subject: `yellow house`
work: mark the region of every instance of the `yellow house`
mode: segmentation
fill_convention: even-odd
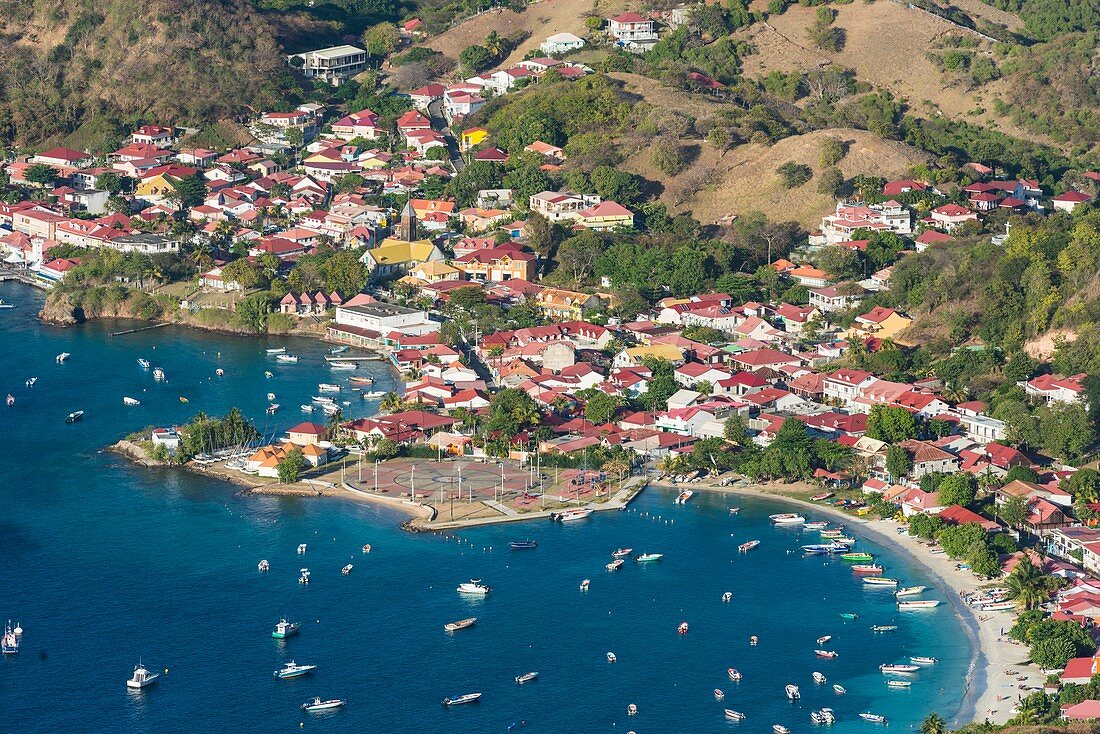
[[[581,320],[586,313],[600,306],[600,300],[593,295],[554,288],[545,288],[537,295],[537,305],[544,314],[549,318],[562,321]]]
[[[386,237],[377,248],[366,250],[361,259],[374,279],[379,279],[389,277],[409,270],[422,263],[443,261],[445,258],[442,252],[428,240],[409,242]]]
[[[647,358],[654,358],[664,360],[678,365],[684,363],[684,354],[680,347],[670,344],[652,344],[652,345],[628,347],[614,357],[614,367],[627,367],[641,365]]]
[[[358,165],[365,170],[376,171],[386,168],[389,164],[389,162],[377,157],[371,157],[358,161]]]
[[[468,151],[488,139],[489,135],[488,131],[481,127],[475,127],[462,131],[460,141],[460,150],[464,152]]]
[[[433,283],[445,280],[460,280],[462,271],[457,268],[440,261],[429,261],[417,265],[411,268],[407,276],[401,280],[408,282],[412,279],[418,283]]]
[[[166,202],[168,195],[175,191],[176,179],[163,173],[140,182],[135,191],[135,197],[154,205]]]
[[[613,201],[605,201],[595,206],[577,213],[578,224],[586,228],[599,231],[611,230],[619,227],[630,228],[634,226],[634,215],[629,210]]]
[[[877,306],[867,313],[857,317],[845,336],[849,338],[854,337],[866,339],[871,338],[896,340],[897,335],[912,323],[912,319],[893,309]]]

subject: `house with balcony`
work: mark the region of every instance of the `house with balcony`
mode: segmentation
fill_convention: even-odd
[[[295,60],[299,58],[303,60],[301,71],[308,78],[316,78],[335,86],[360,73],[366,69],[367,55],[366,51],[354,46],[342,45],[291,55],[286,58],[292,65],[297,64]]]
[[[551,56],[564,54],[573,51],[579,50],[585,46],[585,40],[571,33],[563,32],[548,36],[540,45],[540,50],[544,53]]]
[[[619,45],[633,52],[638,53],[649,50],[657,44],[659,37],[656,31],[654,22],[635,12],[629,12],[607,19],[607,33]]]
[[[582,211],[598,206],[603,200],[596,194],[578,194],[567,191],[556,192],[544,191],[529,197],[529,210],[541,215],[552,222],[576,221]]]

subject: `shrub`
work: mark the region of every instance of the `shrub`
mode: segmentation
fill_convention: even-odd
[[[785,188],[790,189],[799,187],[811,180],[813,173],[812,169],[807,165],[790,162],[786,162],[777,168],[776,172],[780,177]]]
[[[667,175],[673,176],[681,172],[686,168],[688,161],[684,147],[677,143],[666,139],[661,139],[652,145],[652,162],[659,170]]]

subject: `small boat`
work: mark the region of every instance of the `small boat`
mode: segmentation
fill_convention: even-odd
[[[344,345],[335,347],[329,350],[329,355],[337,355],[345,353],[349,350],[349,346]]]
[[[0,636],[0,654],[7,655],[14,655],[18,654],[20,645],[19,636],[21,630],[17,624],[16,629],[19,633],[12,629],[11,620],[8,620],[2,636]]]
[[[183,396],[179,396],[179,401],[184,404],[189,403],[189,399],[187,397]]]
[[[363,553],[368,553],[368,555],[371,551],[371,545],[369,544],[364,544],[361,549]]]
[[[266,572],[270,570],[270,564],[265,558],[258,563],[258,570],[261,572]]]
[[[269,348],[265,350],[267,355],[274,355],[283,354],[287,351],[285,346],[283,347]]]
[[[479,693],[471,693],[443,699],[442,705],[447,706],[453,706],[473,703],[479,700],[483,693],[477,692]]]
[[[282,354],[276,355],[276,361],[283,363],[296,363],[299,361],[299,357],[296,355]]]
[[[624,559],[616,559],[609,563],[604,567],[609,571],[613,572],[618,570],[624,563]]]
[[[477,617],[472,617],[449,623],[443,625],[446,632],[453,632],[471,627],[477,622]]]
[[[593,514],[594,510],[587,508],[571,508],[558,513],[552,513],[550,516],[551,521],[563,522],[569,522],[584,519]]]
[[[56,363],[61,364],[65,363],[71,355],[67,352],[63,352],[59,354],[55,357]]]
[[[911,687],[912,683],[911,681],[895,680],[887,680],[886,683],[888,687],[895,688],[907,688]]]
[[[311,404],[301,404],[300,409],[304,412],[312,413],[315,409],[315,406]]]
[[[761,541],[757,540],[752,540],[738,546],[739,552],[747,552],[755,548],[759,545]]]
[[[305,554],[307,550],[307,544],[303,543],[298,545],[297,549],[297,553],[300,555]]]
[[[741,721],[745,719],[745,714],[743,713],[728,709],[725,709],[724,712],[725,718],[736,721]]]
[[[124,396],[122,400],[124,405],[131,406],[135,406],[140,405],[140,400],[130,397]]]
[[[361,397],[367,400],[380,398],[384,396],[386,392],[380,391],[371,391],[362,393]]]
[[[910,656],[910,662],[918,664],[934,664],[939,660],[935,657],[915,656]]]
[[[863,578],[862,581],[865,586],[897,586],[899,582],[895,579],[883,577],[872,577],[868,576]]]
[[[825,554],[834,552],[836,550],[837,546],[832,543],[827,544],[810,544],[801,546],[803,551],[808,554]]]
[[[309,674],[318,667],[315,665],[309,665],[297,664],[292,660],[284,664],[281,669],[274,671],[273,675],[280,679],[289,679],[303,676]]]
[[[321,392],[340,392],[342,388],[340,385],[333,384],[327,383],[318,383],[318,390]]]
[[[831,635],[827,635],[817,638],[816,643],[819,645],[823,645],[830,641],[832,637]]]
[[[844,531],[838,527],[834,529],[830,529],[820,530],[819,533],[822,538],[832,538],[841,537]]]
[[[685,621],[680,623],[678,627],[678,634],[683,635],[687,634],[689,630],[689,624]]]
[[[138,358],[137,361],[141,368],[148,371],[151,367],[150,361],[144,358]]]
[[[840,613],[840,617],[844,619],[854,620],[859,618],[857,613]]]
[[[636,562],[641,563],[645,563],[658,561],[663,558],[663,554],[657,553],[643,553],[635,558]]]
[[[771,727],[776,734],[790,734],[790,730],[786,726],[779,724],[775,724]]]
[[[162,381],[166,379],[165,371],[161,368],[157,367],[158,368],[154,368],[152,373],[155,380]]]
[[[835,717],[830,713],[822,711],[814,711],[809,714],[812,723],[822,725],[835,723]]]
[[[346,576],[350,574],[353,569],[353,564],[348,564],[341,568],[341,574]]]
[[[478,595],[483,596],[488,594],[491,589],[488,585],[482,584],[479,579],[471,579],[471,581],[460,583],[456,589],[459,593],[471,595]]]
[[[834,492],[824,492],[810,497],[810,501],[823,501],[829,499],[834,496]]]
[[[590,579],[583,579],[580,585],[580,591],[588,591],[590,584]]]
[[[838,657],[839,653],[835,651],[831,651],[820,649],[816,649],[814,652],[817,657],[827,659],[832,659]]]
[[[301,710],[312,713],[328,711],[340,708],[346,705],[346,700],[340,699],[323,700],[316,696],[312,701],[307,701],[301,705]]]
[[[893,631],[897,630],[897,625],[872,625],[872,632],[886,632]]]
[[[727,591],[722,594],[722,601],[725,603],[729,603],[732,598],[732,592]]]
[[[739,513],[741,508],[739,507],[733,507],[729,508],[729,514],[734,515],[740,514]]]
[[[940,600],[921,600],[919,601],[906,601],[898,602],[897,605],[899,611],[906,610],[916,610],[931,609],[936,607],[940,604]]]
[[[685,490],[678,495],[674,502],[675,504],[682,505],[686,504],[690,500],[694,494],[694,491],[690,490]]]
[[[731,681],[741,681],[743,677],[741,673],[737,670],[733,668],[729,668],[727,671],[727,675]]]
[[[224,369],[218,367],[215,371],[215,375],[220,377],[225,375]]]
[[[69,413],[65,422],[69,424],[74,423],[83,419],[84,415],[84,411],[80,410]]]
[[[272,403],[267,407],[265,411],[267,415],[272,415],[277,412],[281,405],[277,403]]]
[[[621,559],[630,556],[634,550],[631,548],[620,548],[611,554],[612,558],[617,559]]]
[[[823,684],[827,682],[826,675],[816,671],[812,673],[813,680],[818,684]]]
[[[300,571],[300,576],[298,580],[300,584],[304,585],[308,585],[310,582],[310,572],[308,568],[302,568]]]
[[[849,536],[840,535],[830,538],[834,543],[842,545],[849,546],[855,543],[856,539]]]
[[[337,405],[333,403],[322,403],[321,406],[322,411],[327,415],[331,416],[336,414],[340,412],[341,408]]]
[[[15,400],[14,396],[9,393],[6,398],[6,403],[9,407],[14,405],[15,404]]]
[[[785,524],[802,524],[805,522],[805,518],[794,513],[778,513],[769,516],[770,521],[774,524],[780,525]]]
[[[834,684],[832,687],[834,691],[837,695],[843,695],[846,693],[846,689],[842,686],[838,684]]]
[[[827,528],[829,523],[826,521],[812,521],[804,524],[804,528],[808,530],[823,530]]]
[[[274,393],[270,392],[265,395],[267,396],[266,397],[267,401],[272,402],[276,399],[276,395]]]
[[[872,554],[867,552],[850,552],[848,553],[841,554],[841,559],[848,562],[868,562],[873,561],[874,558]]]
[[[373,384],[374,380],[370,377],[357,376],[353,376],[348,378],[348,383],[355,385],[364,385],[368,386]]]
[[[525,540],[521,541],[510,541],[510,547],[515,550],[534,549],[538,547],[537,541],[531,540]]]
[[[749,642],[750,646],[757,646],[758,644],[758,639],[759,639],[756,635],[752,635],[751,637],[750,635]]]
[[[910,673],[920,670],[919,666],[910,664],[883,664],[879,666],[880,671],[884,673]]]
[[[881,715],[871,713],[860,713],[859,716],[864,720],[876,723],[886,723],[886,718]]]
[[[126,687],[132,689],[142,689],[155,683],[158,679],[160,674],[151,672],[140,663],[135,667],[131,678],[126,681]]]
[[[358,369],[358,364],[354,362],[336,362],[328,364],[330,369],[336,371],[353,371]]]
[[[910,587],[905,587],[895,592],[895,597],[901,597],[919,595],[927,589],[927,586],[921,585]]]
[[[300,628],[300,624],[290,622],[283,618],[277,623],[276,627],[271,636],[276,639],[286,639],[297,634]]]
[[[881,574],[884,569],[882,566],[871,564],[859,564],[851,567],[851,570],[856,574]]]
[[[608,662],[613,663],[617,661],[617,657],[614,653],[610,651],[606,653],[606,658]]]
[[[714,695],[715,699],[720,701],[724,699],[725,695],[721,689],[716,688],[714,691]]]
[[[514,680],[516,683],[522,685],[522,684],[536,680],[538,677],[538,671],[532,671],[516,676]]]
[[[270,371],[265,371],[264,374],[265,378],[269,379],[273,377],[273,373]]]

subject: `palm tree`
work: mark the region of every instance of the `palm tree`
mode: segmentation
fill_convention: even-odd
[[[1009,592],[1007,597],[1016,601],[1017,607],[1023,610],[1033,609],[1041,605],[1050,597],[1045,587],[1044,575],[1041,570],[1033,564],[1030,556],[1025,555],[1016,566],[1006,580],[1005,585]]]
[[[380,402],[379,409],[385,412],[396,412],[400,410],[403,405],[403,398],[395,391],[391,391],[384,396]]]
[[[933,712],[921,723],[920,730],[921,734],[948,734],[949,731],[945,722],[937,713]]]
[[[675,474],[682,466],[684,462],[682,457],[679,456],[667,455],[658,462],[658,469],[665,474]]]

